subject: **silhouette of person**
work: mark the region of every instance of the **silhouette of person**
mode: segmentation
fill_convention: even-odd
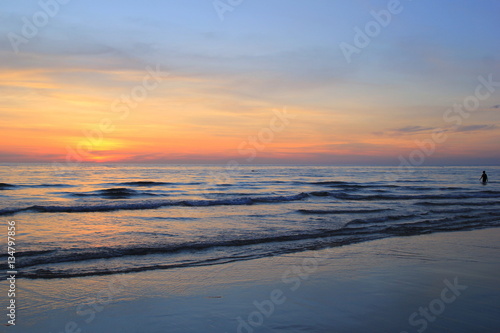
[[[488,181],[488,177],[485,171],[483,171],[483,173],[481,177],[480,178],[480,182],[481,180],[483,184],[486,184]]]

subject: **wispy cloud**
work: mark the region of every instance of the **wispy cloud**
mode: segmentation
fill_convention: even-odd
[[[42,153],[38,154],[28,153],[17,153],[6,151],[0,151],[0,162],[5,163],[33,162],[47,161],[53,161],[61,158],[61,154],[56,154]]]
[[[493,130],[498,128],[498,126],[494,125],[487,125],[484,124],[480,125],[476,125],[462,126],[458,128],[457,128],[456,132],[463,132],[482,131],[486,131]]]
[[[405,127],[389,129],[384,131],[379,131],[373,132],[371,133],[377,136],[386,136],[384,135],[392,136],[396,136],[408,134],[412,135],[413,134],[417,134],[429,132],[435,130],[435,128],[433,127],[429,127],[416,125],[413,125],[409,126],[405,126]]]
[[[410,133],[425,132],[435,129],[431,127],[417,126],[407,126],[405,127],[391,130],[394,132],[403,133]]]

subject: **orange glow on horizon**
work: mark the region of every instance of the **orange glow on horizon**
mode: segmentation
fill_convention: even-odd
[[[205,79],[193,77],[170,77],[161,85],[151,91],[140,88],[145,74],[140,71],[87,71],[77,68],[62,71],[37,69],[4,71],[0,76],[3,105],[0,110],[4,115],[1,127],[5,139],[0,154],[1,161],[43,161],[47,162],[72,160],[82,162],[147,162],[154,161],[225,160],[236,159],[249,162],[257,162],[262,159],[309,161],[321,155],[331,160],[336,156],[382,157],[393,158],[417,148],[416,142],[428,139],[431,132],[402,133],[385,131],[389,128],[403,128],[401,120],[382,117],[369,115],[374,107],[367,108],[358,101],[344,100],[337,103],[346,106],[348,112],[341,108],[287,107],[278,108],[268,102],[228,95],[227,89],[207,93],[205,85],[211,85]],[[456,138],[440,145],[440,150],[451,155],[473,155],[475,151],[456,145]],[[485,142],[491,133],[482,132],[469,141],[479,146]],[[70,76],[82,73],[91,77],[77,81]],[[132,98],[133,91],[141,91],[141,98]],[[285,113],[292,116],[282,119],[276,115]]]

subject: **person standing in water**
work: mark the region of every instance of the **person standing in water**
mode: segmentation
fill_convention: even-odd
[[[488,181],[488,177],[485,171],[483,171],[483,173],[481,177],[480,176],[480,181],[484,184],[486,184]]]

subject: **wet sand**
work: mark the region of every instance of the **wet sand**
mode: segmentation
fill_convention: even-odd
[[[215,266],[153,271],[123,275],[47,280],[18,280],[16,326],[6,326],[6,316],[0,328],[0,332],[96,332],[219,332],[469,332],[500,332],[500,228],[385,239],[317,251],[311,251]],[[2,290],[6,291],[7,284],[2,281]]]

